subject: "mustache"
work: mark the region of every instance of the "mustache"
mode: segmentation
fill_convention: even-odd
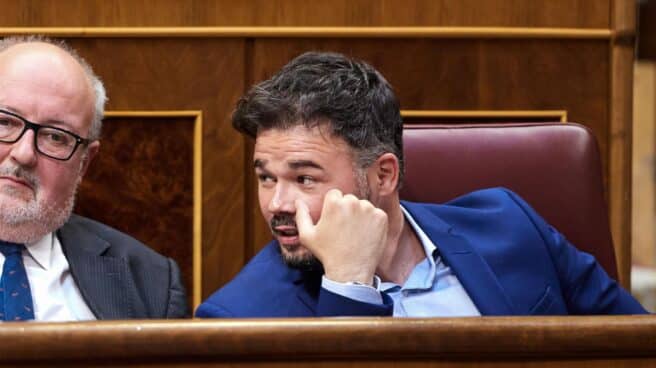
[[[296,227],[295,216],[291,214],[275,214],[270,221],[270,228],[273,229],[278,226],[292,226]]]
[[[39,182],[37,175],[33,171],[25,169],[21,166],[17,165],[2,165],[0,168],[0,176],[12,176],[25,181],[34,189],[38,188]]]

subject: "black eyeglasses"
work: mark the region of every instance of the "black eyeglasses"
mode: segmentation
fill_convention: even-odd
[[[64,161],[69,160],[75,152],[79,145],[88,145],[92,140],[81,137],[69,131],[55,127],[43,125],[31,122],[24,118],[14,113],[0,109],[0,142],[7,143],[14,143],[21,139],[24,133],[29,129],[34,130],[34,145],[39,153],[54,159]]]

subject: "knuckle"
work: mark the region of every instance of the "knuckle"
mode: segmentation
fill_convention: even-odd
[[[324,198],[324,202],[331,204],[338,203],[342,198],[341,192],[338,191],[340,190],[332,189],[331,190],[327,192]]]
[[[343,206],[351,210],[355,209],[357,208],[358,200],[354,195],[348,194],[341,198],[341,202]]]
[[[375,208],[373,212],[373,214],[377,219],[381,221],[385,221],[387,220],[387,216],[386,212],[378,208]]]
[[[374,215],[377,209],[372,203],[367,200],[360,200],[359,202],[359,206],[362,211],[370,215]]]
[[[342,192],[338,189],[330,189],[327,193],[326,195],[332,197],[338,198],[342,197]]]

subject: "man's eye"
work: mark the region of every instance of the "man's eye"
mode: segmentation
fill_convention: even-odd
[[[257,176],[259,181],[263,183],[269,182],[273,182],[274,180],[270,175],[262,174],[258,174]]]
[[[0,118],[0,126],[7,128],[16,127],[21,125],[22,124],[12,119],[4,118]]]
[[[300,184],[305,185],[309,185],[315,183],[315,181],[313,177],[304,175],[305,176],[300,176],[297,178],[297,182]]]
[[[42,139],[46,141],[44,142],[52,145],[65,146],[72,144],[72,140],[70,136],[61,132],[55,131],[42,131],[40,135]]]

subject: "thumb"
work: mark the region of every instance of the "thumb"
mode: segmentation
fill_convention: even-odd
[[[304,235],[306,236],[310,234],[314,231],[314,224],[310,215],[308,207],[306,203],[299,199],[294,202],[296,208],[296,212],[295,219],[297,228],[300,235]]]

